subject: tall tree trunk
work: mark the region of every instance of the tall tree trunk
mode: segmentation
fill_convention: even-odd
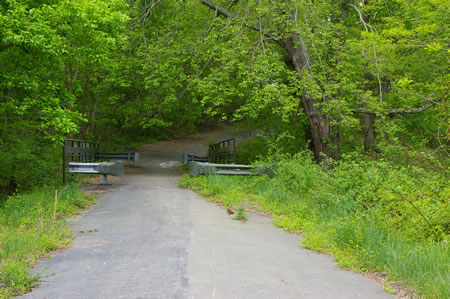
[[[84,139],[90,131],[92,129],[94,129],[94,124],[98,106],[99,100],[100,97],[98,93],[95,95],[95,99],[91,114],[90,115],[90,119],[89,117],[88,124],[86,129],[82,134],[82,139]]]
[[[315,160],[319,162],[323,160],[324,155],[336,159],[340,157],[339,135],[337,126],[331,126],[329,118],[323,114],[320,108],[316,107],[317,100],[308,95],[308,91],[304,89],[302,99],[302,106],[309,121],[313,149]],[[302,70],[309,70],[309,58],[306,47],[302,42],[294,37],[281,39],[281,46],[285,49],[294,68],[298,75],[298,79],[302,81],[301,74]]]
[[[364,147],[365,151],[368,151],[372,149],[376,143],[376,139],[375,132],[374,123],[376,119],[376,114],[372,113],[363,113],[363,117],[362,119],[364,131]]]

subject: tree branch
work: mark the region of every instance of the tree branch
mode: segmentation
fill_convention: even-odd
[[[237,19],[241,18],[237,15],[229,11],[223,7],[209,0],[201,0],[201,3],[213,10],[216,11],[216,14],[221,15],[227,18],[233,19]],[[266,37],[270,39],[275,40],[275,42],[280,43],[274,34],[266,31],[263,27],[250,24],[246,21],[242,21],[243,25],[250,29],[257,31],[261,33]]]
[[[379,88],[379,92],[380,102],[381,104],[383,101],[383,97],[381,80],[380,75],[380,70],[377,55],[376,47],[374,41],[372,45],[373,46],[374,54],[375,64],[377,71],[377,76]],[[365,28],[365,29],[368,33],[369,31],[368,27],[372,33],[376,32],[375,28],[366,23],[363,18],[362,14],[358,8],[354,5],[353,4],[349,4],[349,6],[353,7],[357,12],[359,16],[360,20]]]
[[[418,108],[407,108],[399,109],[395,108],[390,110],[381,111],[381,112],[370,111],[363,108],[357,108],[353,110],[352,111],[352,112],[357,113],[364,113],[376,115],[379,114],[386,114],[390,115],[401,114],[415,114],[420,113],[440,102],[440,99],[436,101],[433,101]]]
[[[207,0],[203,0],[200,2],[205,5],[211,9],[215,10],[219,14],[225,17],[230,18],[238,18],[238,16],[229,11],[223,7],[216,4],[211,1]]]
[[[262,10],[262,5],[261,0],[259,0],[259,9],[260,7],[259,16],[259,20],[260,36],[260,41],[262,46],[263,52],[265,51],[264,40],[264,32],[262,30],[262,18],[261,14]]]
[[[144,9],[145,12],[142,14],[136,22],[131,25],[134,26],[138,24],[150,15],[150,16],[152,15],[152,11],[154,7],[162,1],[163,0],[154,0],[148,5]]]

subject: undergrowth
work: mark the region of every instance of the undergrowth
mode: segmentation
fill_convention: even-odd
[[[363,155],[345,157],[342,161],[334,163],[332,168],[316,164],[309,153],[304,152],[278,162],[276,170],[277,176],[273,179],[264,176],[258,177],[232,177],[212,175],[194,178],[186,175],[180,184],[198,191],[212,200],[221,202],[227,207],[239,207],[249,203],[255,203],[263,210],[272,214],[276,225],[292,232],[303,233],[302,245],[308,249],[333,254],[340,266],[360,271],[382,272],[391,283],[401,283],[418,296],[430,298],[450,298],[449,272],[450,258],[448,249],[449,217],[448,203],[449,193],[448,178],[444,171],[433,171],[405,164],[397,164],[379,159],[375,161]]]
[[[73,238],[73,234],[65,218],[77,214],[82,209],[94,202],[94,198],[85,196],[80,192],[78,184],[71,184],[61,188],[56,188],[52,186],[46,186],[24,194],[11,196],[0,204],[0,298],[8,298],[28,292],[39,279],[39,275],[29,275],[29,268],[43,258],[48,257],[51,252],[68,246]]]

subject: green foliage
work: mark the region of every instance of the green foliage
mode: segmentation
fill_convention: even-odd
[[[122,11],[127,7],[125,1],[69,1],[65,0],[45,1],[23,1],[7,0],[0,4],[0,118],[2,125],[0,129],[0,166],[12,171],[0,171],[0,190],[8,195],[17,190],[25,190],[52,177],[59,159],[55,159],[56,148],[64,138],[80,132],[80,124],[95,117],[95,112],[109,94],[105,91],[112,86],[111,75],[117,68],[117,63],[113,61],[113,54],[125,39],[121,35],[129,18]],[[89,129],[83,127],[85,135]]]
[[[375,1],[356,3],[348,2],[322,1],[320,5],[308,0],[285,3],[280,1],[245,1],[233,6],[220,1],[215,1],[235,14],[234,18],[215,19],[211,9],[211,25],[207,35],[203,40],[205,52],[210,58],[199,57],[206,62],[202,74],[193,83],[208,114],[245,122],[273,136],[280,136],[286,133],[292,136],[294,131],[303,133],[321,124],[308,122],[307,117],[301,109],[302,96],[313,97],[320,114],[328,121],[330,126],[338,126],[339,137],[347,145],[346,150],[354,150],[360,147],[364,138],[360,121],[362,114],[354,111],[364,109],[377,115],[375,126],[380,144],[399,144],[430,145],[444,147],[447,128],[448,52],[444,46],[449,37],[448,26],[448,1],[423,0],[412,4],[408,1]],[[296,47],[303,50],[303,56],[298,58],[303,69],[293,69],[291,53],[282,51],[283,40],[292,37],[297,41]],[[410,113],[409,108],[419,108],[431,103],[437,103],[434,107],[420,113]],[[305,134],[302,139],[319,138],[326,144],[331,142],[327,137]],[[266,35],[245,27],[241,24],[262,26]]]
[[[291,232],[302,232],[303,237],[302,245],[307,248],[333,254],[341,266],[366,271],[385,272],[389,280],[402,282],[419,295],[432,298],[445,298],[449,296],[448,273],[449,256],[448,248],[449,226],[448,201],[449,195],[447,167],[431,157],[429,163],[416,166],[400,159],[385,161],[379,157],[377,161],[368,156],[356,153],[344,156],[341,162],[326,161],[327,167],[315,163],[310,152],[304,151],[292,157],[279,160],[276,169],[277,176],[273,179],[265,177],[239,177],[211,176],[192,178],[185,176],[183,184],[197,189],[213,200],[238,207],[248,202],[254,202],[273,215],[275,224]],[[401,148],[397,147],[397,155],[402,156]],[[425,161],[427,156],[424,152],[420,160]]]
[[[8,169],[14,167],[9,161],[18,161],[18,152],[35,152],[36,143],[57,145],[66,137],[77,135],[83,139],[101,142],[107,149],[146,143],[192,132],[200,126],[209,126],[220,121],[234,121],[270,137],[269,153],[277,146],[280,152],[294,153],[304,148],[313,136],[310,131],[315,127],[301,108],[305,96],[314,97],[319,112],[339,134],[345,152],[360,149],[364,136],[356,108],[363,108],[377,114],[375,125],[380,150],[393,144],[410,144],[437,148],[441,152],[446,152],[448,73],[447,69],[448,1],[421,0],[412,4],[406,0],[384,1],[378,0],[351,7],[348,2],[327,0],[318,5],[309,0],[291,2],[250,0],[229,5],[227,1],[216,1],[235,14],[236,18],[222,18],[197,1],[166,1],[149,6],[145,1],[66,0],[28,1],[7,0],[0,4],[0,131],[1,162],[6,161]],[[1,172],[0,187],[5,194],[38,183],[17,173],[7,176]],[[292,37],[299,41],[294,47],[305,49],[302,70],[295,69],[290,54],[280,47],[281,40]],[[419,107],[433,102],[438,104],[422,113],[396,114],[388,111]],[[262,26],[267,34],[247,28],[244,24]],[[44,163],[44,169],[54,169],[52,163]],[[331,143],[326,136],[321,136],[325,144]]]
[[[60,170],[61,164],[61,147],[48,144],[48,141],[41,138],[32,138],[26,128],[22,127],[15,130],[10,126],[10,131],[4,131],[0,130],[0,134],[5,133],[0,137],[5,143],[2,145],[8,149],[0,152],[0,192],[1,190],[0,200],[4,200],[7,195],[12,194],[18,191],[28,190],[34,187],[52,180],[61,180],[61,174]]]
[[[389,293],[395,295],[396,293],[397,292],[393,289],[392,288],[392,287],[387,284],[383,284],[383,288],[382,286],[383,290],[384,290]]]
[[[52,186],[45,186],[25,194],[12,196],[0,203],[0,282],[6,286],[0,289],[0,297],[10,297],[23,294],[29,291],[39,279],[39,275],[31,276],[28,272],[29,267],[38,262],[42,257],[47,256],[51,252],[68,246],[73,236],[69,226],[65,219],[77,213],[81,208],[85,208],[93,202],[93,198],[84,196],[80,193],[78,185],[68,185],[62,189],[58,189]]]
[[[176,166],[175,169],[178,170],[179,170],[185,173],[188,173],[190,169],[190,165],[188,164],[181,164],[183,165]]]
[[[267,141],[262,137],[256,137],[258,138],[250,139],[246,140],[239,144],[236,149],[236,164],[251,164],[254,162],[267,155],[268,148]]]
[[[203,120],[203,108],[191,86],[201,68],[200,63],[196,59],[200,54],[198,47],[203,31],[195,30],[195,26],[201,26],[207,17],[202,10],[198,10],[198,3],[190,2],[168,1],[163,5],[156,5],[151,11],[152,17],[145,17],[148,12],[148,5],[140,1],[134,1],[130,10],[133,25],[128,33],[129,43],[123,50],[120,66],[117,75],[120,85],[114,91],[117,99],[112,104],[117,109],[105,117],[105,121],[111,120],[111,115],[116,121],[113,127],[134,137],[139,136],[151,136],[158,139],[168,138],[179,132],[184,133],[192,132]]]

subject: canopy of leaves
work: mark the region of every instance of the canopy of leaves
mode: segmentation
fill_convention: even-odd
[[[11,193],[16,187],[32,185],[54,172],[56,160],[54,156],[50,155],[55,162],[49,164],[47,160],[53,144],[58,144],[66,137],[80,132],[80,125],[87,120],[86,107],[89,103],[103,92],[101,84],[113,72],[116,64],[111,56],[125,40],[124,34],[129,18],[126,13],[126,3],[122,1],[23,1],[7,0],[0,5],[0,118],[2,125],[0,129],[1,164],[0,188],[5,189],[8,185]]]
[[[312,139],[312,125],[302,107],[304,95],[313,97],[318,111],[339,136],[334,146],[351,151],[362,148],[365,127],[361,123],[363,113],[374,113],[379,145],[400,143],[427,146],[446,151],[448,95],[448,21],[449,1],[426,0],[360,1],[328,0],[319,2],[310,0],[283,1],[249,0],[236,1],[114,0],[77,1],[61,0],[25,1],[7,0],[0,3],[0,130],[0,166],[14,171],[0,174],[0,188],[12,192],[19,186],[34,184],[21,169],[32,165],[52,148],[67,137],[78,137],[108,144],[119,144],[167,138],[220,122],[232,122],[248,126],[280,142],[293,153],[303,148]],[[302,69],[296,68],[281,42],[289,37],[295,40],[294,47],[303,48]],[[57,166],[45,166],[37,177],[47,177]],[[219,5],[224,11],[213,9],[201,3]],[[330,142],[327,135],[322,137],[324,143]]]

